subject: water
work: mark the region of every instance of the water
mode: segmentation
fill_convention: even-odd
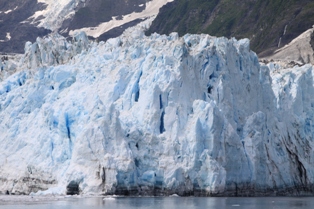
[[[84,208],[91,209],[145,209],[201,209],[314,209],[314,198],[310,197],[299,198],[291,197],[287,197],[283,198],[277,197],[249,198],[234,198],[192,197],[154,197],[150,198],[144,197],[140,198],[136,197],[132,198],[131,197],[105,198],[97,197],[99,198],[66,198],[59,200],[52,201],[52,200],[29,201],[11,202],[0,202],[0,209],[86,209]]]

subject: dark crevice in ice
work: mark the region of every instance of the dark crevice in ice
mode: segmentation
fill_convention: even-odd
[[[135,102],[138,102],[140,94],[140,89],[139,84],[142,74],[142,72],[141,72],[137,81],[134,87],[133,91],[135,94]]]
[[[79,185],[76,181],[72,181],[67,185],[66,190],[66,194],[69,195],[78,195],[79,193]]]
[[[162,95],[159,95],[160,109],[163,109],[163,106]]]
[[[160,134],[161,134],[166,131],[164,125],[164,118],[165,112],[163,111],[161,115],[160,122]]]

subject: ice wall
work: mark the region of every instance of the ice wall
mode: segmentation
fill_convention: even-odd
[[[0,191],[4,193],[27,194],[34,192],[38,194],[65,194],[67,185],[77,183],[81,193],[136,194],[225,195],[261,195],[312,194],[314,181],[313,144],[313,70],[311,65],[290,69],[280,69],[274,65],[260,66],[256,54],[249,49],[249,41],[212,37],[208,35],[186,35],[180,38],[175,32],[168,36],[154,34],[147,38],[141,30],[129,29],[120,37],[96,44],[92,44],[77,53],[65,47],[68,43],[58,41],[42,40],[27,45],[22,69],[0,83]],[[61,56],[50,54],[54,49]]]

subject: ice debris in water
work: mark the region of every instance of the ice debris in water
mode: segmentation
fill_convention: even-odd
[[[105,201],[112,201],[117,200],[115,198],[111,196],[108,196],[102,199]]]
[[[66,194],[70,182],[75,182],[75,192],[86,194],[98,193],[127,195],[132,194],[147,195],[170,194],[189,195],[251,195],[274,194],[304,194],[313,192],[314,172],[313,160],[314,106],[313,69],[311,65],[288,69],[276,70],[272,66],[260,65],[256,54],[250,50],[248,39],[239,40],[213,37],[206,35],[187,35],[180,37],[175,32],[168,36],[155,34],[147,38],[143,31],[134,28],[127,31],[121,36],[98,44],[89,42],[84,34],[80,34],[72,43],[62,37],[55,35],[26,44],[24,57],[17,72],[0,82],[0,192],[12,194]]]

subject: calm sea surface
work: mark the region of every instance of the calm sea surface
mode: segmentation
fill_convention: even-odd
[[[254,198],[220,198],[206,197],[208,198],[200,197],[155,197],[151,198],[145,197],[132,197],[104,198],[99,197],[97,198],[67,198],[51,201],[53,200],[39,201],[19,201],[17,202],[13,201],[0,202],[0,208],[7,209],[86,209],[98,209],[102,208],[111,209],[139,209],[143,208],[156,209],[314,209],[314,197],[307,197],[301,198],[289,197],[282,198],[278,197],[270,198],[272,197]]]

